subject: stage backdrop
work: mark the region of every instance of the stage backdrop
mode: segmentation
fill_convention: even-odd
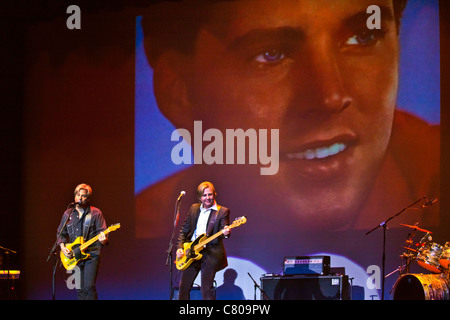
[[[101,6],[81,7],[81,29],[68,29],[65,10],[46,19],[30,16],[25,29],[23,209],[22,297],[28,299],[52,299],[52,263],[46,259],[55,240],[56,229],[78,183],[89,183],[93,189],[92,204],[102,209],[108,225],[121,222],[121,228],[110,235],[110,243],[104,250],[97,284],[100,299],[168,299],[170,283],[167,250],[175,228],[174,244],[180,227],[191,204],[197,202],[195,191],[199,183],[208,179],[217,187],[218,203],[230,208],[232,219],[245,215],[249,222],[235,229],[225,242],[229,266],[216,275],[218,298],[231,298],[224,275],[234,274],[234,285],[242,289],[244,299],[259,298],[249,274],[258,282],[263,273],[282,274],[284,256],[331,255],[331,266],[342,268],[352,280],[354,299],[380,299],[382,240],[382,228],[366,233],[406,207],[413,206],[388,223],[385,274],[397,270],[411,229],[400,224],[416,224],[433,232],[433,241],[443,244],[450,239],[449,224],[441,199],[440,132],[441,119],[439,1],[412,1],[408,2],[400,22],[398,47],[395,19],[382,8],[382,28],[368,32],[360,11],[368,5],[323,7],[315,20],[299,19],[297,13],[309,17],[305,7],[291,8],[269,2],[257,8],[235,1],[198,8]],[[65,270],[58,266],[55,278],[56,299],[74,299],[77,293],[67,288]],[[255,136],[245,138],[242,147],[226,133],[239,130]],[[181,191],[187,192],[181,203],[179,219],[174,229],[175,203]],[[385,298],[400,275],[396,271],[386,279]],[[173,288],[178,284],[180,273],[172,266]],[[423,208],[426,198],[439,200],[431,207]],[[411,273],[427,272],[422,267],[412,264]],[[316,32],[327,45],[307,37]],[[238,164],[238,153],[243,151],[244,163]],[[415,233],[414,244],[425,234]],[[226,156],[234,150],[234,163]],[[194,148],[187,145],[188,132]]]

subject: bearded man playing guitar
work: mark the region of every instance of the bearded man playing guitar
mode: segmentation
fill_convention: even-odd
[[[81,272],[81,287],[77,289],[77,296],[78,300],[96,300],[98,297],[96,287],[96,281],[99,265],[101,247],[107,244],[108,239],[104,232],[107,229],[105,220],[101,211],[97,208],[90,205],[90,200],[92,193],[92,188],[86,184],[80,184],[75,188],[74,195],[75,202],[71,203],[68,208],[64,213],[60,224],[57,230],[58,237],[57,241],[65,257],[75,260]],[[85,252],[77,251],[78,241],[85,242],[95,237],[99,237],[97,241],[87,248]]]
[[[185,256],[186,252],[183,248],[185,243],[194,242],[199,236],[210,236],[215,233],[221,232],[222,234],[207,244],[201,252],[201,258],[193,261],[182,271],[179,292],[179,300],[190,300],[190,291],[199,272],[201,271],[201,292],[203,300],[214,300],[215,296],[213,287],[213,283],[216,272],[223,269],[228,265],[226,253],[223,243],[223,239],[228,237],[230,233],[229,225],[230,211],[228,208],[218,205],[216,201],[217,194],[213,184],[207,181],[200,183],[197,189],[197,196],[200,203],[193,204],[190,209],[186,218],[181,228],[178,240],[177,260],[181,259]]]

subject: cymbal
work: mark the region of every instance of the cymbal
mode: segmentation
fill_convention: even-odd
[[[411,251],[416,252],[417,252],[419,251],[408,247],[402,247],[404,248]]]
[[[418,226],[413,226],[405,224],[401,224],[399,225],[405,226],[412,229],[416,229],[415,230],[427,233],[432,233],[431,231],[417,227]]]

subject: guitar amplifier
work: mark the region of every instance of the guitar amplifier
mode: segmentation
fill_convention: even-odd
[[[261,283],[261,287],[266,296],[262,294],[259,296],[261,300],[267,299],[272,300],[350,300],[350,286],[348,276],[296,275],[298,276],[273,276],[267,277],[265,276],[260,278]]]
[[[293,256],[289,257],[284,257],[283,268],[284,275],[328,275],[330,272],[330,256]]]

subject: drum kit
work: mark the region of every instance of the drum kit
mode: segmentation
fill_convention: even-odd
[[[406,244],[403,248],[408,250],[401,255],[401,259],[405,261],[404,265],[400,267],[389,275],[400,270],[400,276],[393,287],[393,300],[450,300],[450,274],[449,270],[450,260],[450,240],[443,245],[433,242],[431,234],[432,232],[417,226],[403,224],[401,225],[413,230],[408,236],[406,240]],[[418,274],[409,273],[409,269],[412,263],[416,263],[422,268],[430,272],[427,275],[422,273]],[[414,244],[413,238],[416,236],[416,232],[420,232],[425,234],[418,243]]]

